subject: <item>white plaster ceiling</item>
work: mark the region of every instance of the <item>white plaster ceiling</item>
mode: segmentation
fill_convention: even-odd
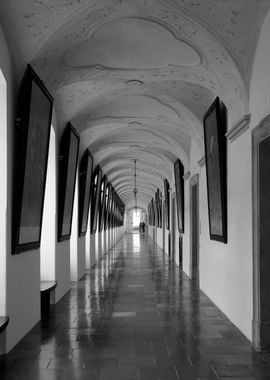
[[[138,205],[145,209],[158,187],[162,190],[164,178],[170,179],[174,162],[179,156],[188,172],[192,139],[204,155],[202,117],[215,97],[219,95],[228,108],[230,122],[234,123],[248,112],[248,90],[253,57],[260,26],[270,5],[270,0],[45,0],[0,0],[0,21],[9,44],[17,78],[19,82],[27,63],[31,63],[54,97],[59,136],[67,121],[71,121],[81,135],[81,154],[88,146],[94,157],[95,164],[99,164],[129,209],[134,203],[133,189],[134,185],[134,159],[138,159]]]

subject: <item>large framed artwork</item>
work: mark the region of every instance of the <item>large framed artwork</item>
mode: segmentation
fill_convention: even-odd
[[[27,250],[35,249],[40,247],[42,221],[44,200],[46,179],[49,144],[53,103],[53,99],[41,80],[32,68],[28,65],[22,80],[18,96],[18,106],[16,112],[14,159],[13,204],[12,227],[12,254],[18,254]]]
[[[87,233],[87,228],[89,212],[91,182],[93,167],[93,159],[88,149],[87,149],[83,155],[80,163],[79,176],[79,236],[83,236]]]
[[[58,197],[58,241],[62,241],[70,239],[71,232],[73,208],[75,187],[77,167],[78,155],[80,139],[78,133],[70,123],[68,123],[63,133],[61,141],[59,160],[59,174]]]
[[[96,232],[97,230],[97,224],[98,216],[100,201],[101,179],[102,181],[102,171],[99,166],[97,166],[94,172],[92,177],[91,192],[91,232],[92,234]]]
[[[108,196],[108,189],[107,185],[108,181],[106,176],[104,174],[102,181],[101,189],[101,193],[99,209],[99,232],[100,232],[104,229],[105,225],[105,214],[106,200]]]
[[[210,239],[227,243],[227,183],[226,178],[227,174],[226,163],[226,136],[227,122],[226,109],[223,103],[217,97],[207,112],[204,117],[204,130],[205,152],[206,163],[207,185],[208,203],[209,223]]]
[[[165,209],[165,215],[166,227],[169,231],[170,227],[170,190],[169,192],[170,187],[169,183],[167,179],[165,179],[164,182],[164,191]]]
[[[154,198],[152,198],[151,203],[152,214],[153,220],[153,226],[157,226],[156,208]]]
[[[158,188],[155,194],[155,199],[157,214],[157,225],[160,229],[162,226],[162,202],[161,193],[159,189]]]
[[[150,204],[148,204],[148,221],[149,225],[152,225],[152,221],[151,208]]]
[[[116,198],[116,193],[114,189],[113,188],[112,195],[111,204],[110,221],[110,225],[112,229],[114,226],[115,214]]]
[[[184,168],[180,160],[179,159],[175,161],[174,166],[175,185],[176,189],[176,200],[177,210],[178,228],[180,233],[184,233],[184,181],[183,177],[184,173]]]
[[[113,187],[112,186],[111,192],[111,196],[109,208],[109,228],[112,228],[113,226],[113,217],[115,201],[115,191]]]
[[[107,230],[109,222],[109,218],[110,212],[109,208],[111,200],[112,187],[111,183],[109,183],[107,184],[106,195],[105,203],[104,220],[104,229]]]

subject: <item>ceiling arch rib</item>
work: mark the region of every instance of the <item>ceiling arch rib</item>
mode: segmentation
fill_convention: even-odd
[[[115,169],[116,168],[114,168],[107,172],[107,175],[109,175],[111,180],[113,183],[117,183],[117,181],[125,176],[129,176],[134,174],[134,168],[128,168],[125,166],[125,162],[122,162],[124,163],[120,166],[121,165],[117,165],[117,173]],[[156,178],[157,176],[159,177],[161,173],[156,168],[152,168],[149,164],[149,170],[145,170],[145,168],[140,168],[140,173],[148,175],[149,173],[154,177]],[[163,178],[163,173],[162,176]]]
[[[143,180],[145,184],[145,182],[148,178],[150,180],[152,184],[157,185],[159,185],[160,181],[162,181],[162,178],[156,175],[155,175],[150,171],[140,170],[137,175],[137,182],[138,186]],[[111,178],[111,180],[114,184],[115,188],[117,188],[117,186],[121,186],[122,183],[126,183],[126,182],[130,183],[132,176],[134,179],[134,174],[132,173],[126,173],[122,171],[122,172],[117,171],[117,172],[116,176]]]
[[[202,140],[203,136],[201,122],[203,114],[213,99],[214,94],[202,86],[194,85],[181,81],[165,81],[149,80],[146,78],[143,86],[137,86],[121,85],[117,81],[105,83],[102,89],[97,90],[97,81],[93,81],[87,82],[87,86],[83,82],[75,84],[76,89],[79,84],[82,88],[79,94],[76,91],[76,96],[71,96],[74,91],[73,86],[67,86],[57,91],[56,103],[64,123],[68,120],[72,120],[73,123],[84,138],[83,140],[89,140],[94,141],[105,133],[111,130],[121,128],[135,128],[136,126],[143,125],[148,128],[158,128],[169,131],[176,129],[179,134],[183,132],[187,135],[194,138],[202,150]],[[155,100],[157,107],[164,105],[160,108],[166,111],[166,108],[174,111],[174,117],[168,117],[168,111],[164,115],[160,112],[142,112],[140,100],[144,103],[146,109],[151,110],[151,101]],[[126,107],[126,97],[128,97],[132,103],[133,108],[141,111],[141,115],[135,112],[127,112]],[[126,111],[119,116],[119,106]],[[117,108],[113,113],[112,106],[112,102]],[[94,99],[93,92],[99,92]],[[89,103],[86,102],[87,97],[90,98]],[[68,101],[69,107],[64,106]]]
[[[146,206],[151,200],[154,196],[154,193],[146,192],[142,192],[140,196],[141,197],[137,197],[137,201],[142,201],[140,202]],[[122,195],[121,200],[122,198],[125,203],[129,202],[134,203],[135,201],[134,195],[128,194],[130,195]]]
[[[165,170],[163,174],[157,164],[154,172],[154,166],[150,164],[145,165],[143,162],[139,161],[137,164],[137,179],[138,199],[146,190],[150,194],[150,198],[152,197],[158,187],[162,187],[164,177],[169,173]],[[123,169],[119,169],[119,159],[111,170],[112,174],[110,176],[107,170],[107,175],[110,180],[113,184],[120,197],[124,200],[124,195],[129,194],[133,197],[134,183],[134,165],[133,161],[128,162],[125,160],[123,160],[122,165]]]
[[[118,152],[114,152],[110,155],[106,156],[105,159],[95,161],[98,163],[105,169],[103,170],[107,172],[118,169],[118,165],[126,165],[127,171],[132,165],[132,161],[135,159],[139,160],[140,167],[143,164],[147,170],[147,168],[151,170],[151,166],[158,171],[159,169],[160,174],[165,176],[169,174],[172,170],[171,163],[173,162],[164,156],[154,152],[146,151],[138,151],[134,150],[131,152],[122,152],[119,155]],[[111,177],[108,175],[109,179]],[[143,158],[142,153],[144,156]]]
[[[138,197],[139,199],[141,195],[145,193],[148,193],[153,195],[160,186],[155,186],[155,184],[153,184],[143,185],[143,183],[139,183],[137,186],[138,192]],[[135,186],[132,187],[130,183],[124,183],[122,184],[116,188],[115,188],[118,193],[120,196],[124,196],[125,194],[134,196],[134,191],[133,193],[134,187]]]
[[[94,153],[97,162],[102,162],[103,165],[112,164],[111,159],[112,154],[116,158],[124,158],[128,159],[130,157],[131,160],[137,158],[143,159],[141,158],[145,157],[145,162],[149,158],[155,159],[155,157],[159,161],[165,160],[164,165],[172,163],[179,157],[187,170],[189,166],[187,155],[182,153],[180,149],[176,149],[178,144],[172,144],[170,152],[170,144],[166,144],[165,146],[160,146],[158,137],[152,143],[148,144],[143,144],[138,147],[133,144],[126,146],[128,144],[119,143],[115,143],[109,144],[103,148],[101,146],[99,151]],[[93,152],[92,151],[91,146],[87,147]],[[145,134],[144,137],[148,137]]]

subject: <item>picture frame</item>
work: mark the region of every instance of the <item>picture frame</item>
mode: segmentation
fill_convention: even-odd
[[[157,227],[161,228],[162,226],[162,205],[161,194],[159,189],[158,188],[155,194],[155,199],[156,211]]]
[[[153,226],[155,226],[156,228],[157,224],[157,212],[155,202],[153,197],[151,200],[151,205],[153,221]]]
[[[79,227],[78,232],[80,237],[85,236],[87,231],[89,212],[90,205],[91,187],[91,182],[93,170],[93,159],[91,154],[88,148],[84,153],[81,159],[79,171],[79,197],[78,201],[79,209],[79,219],[78,217]]]
[[[110,214],[110,227],[113,228],[114,226],[115,207],[116,195],[116,193],[113,187],[111,197]]]
[[[18,102],[16,112],[16,119],[14,135],[15,144],[14,149],[13,192],[12,233],[12,254],[18,254],[25,251],[36,249],[40,247],[46,180],[51,124],[53,104],[53,98],[37,74],[30,65],[27,65],[20,87],[18,95]]]
[[[152,221],[151,208],[150,204],[148,204],[148,224],[152,226]]]
[[[101,184],[102,176],[102,172],[101,167],[97,166],[94,171],[92,178],[91,185],[91,234],[96,233],[97,229],[98,211],[99,213],[100,197]]]
[[[111,201],[112,187],[111,183],[108,182],[107,187],[107,195],[105,203],[105,207],[104,224],[104,229],[107,230],[109,225],[110,211],[110,209],[109,209]]]
[[[106,176],[104,175],[102,179],[101,190],[100,202],[99,209],[99,232],[102,232],[103,228],[104,230],[105,220],[105,212],[107,193],[107,187],[108,181]]]
[[[184,167],[180,159],[179,159],[175,161],[174,166],[175,187],[176,189],[176,205],[177,211],[178,229],[180,233],[184,233],[184,178],[183,180],[184,172]]]
[[[61,139],[59,159],[59,173],[58,196],[58,240],[59,242],[70,239],[71,233],[74,198],[77,168],[80,139],[79,135],[70,122],[66,126]]]
[[[115,191],[113,187],[112,186],[111,193],[111,197],[109,207],[109,228],[112,228],[113,226],[114,211],[115,197]]]
[[[167,179],[165,179],[164,182],[164,192],[165,210],[165,224],[168,231],[170,228],[170,187],[169,183]]]
[[[227,158],[226,137],[225,135],[227,127],[227,114],[225,105],[217,97],[206,113],[203,120],[204,128],[205,155],[206,165],[207,189],[208,204],[209,226],[210,239],[222,242],[227,244],[227,183],[226,179],[227,175]]]

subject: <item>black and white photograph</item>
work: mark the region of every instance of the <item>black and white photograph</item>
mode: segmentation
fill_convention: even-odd
[[[270,154],[270,0],[1,0],[0,5],[0,350],[0,379],[18,380],[270,380]]]

